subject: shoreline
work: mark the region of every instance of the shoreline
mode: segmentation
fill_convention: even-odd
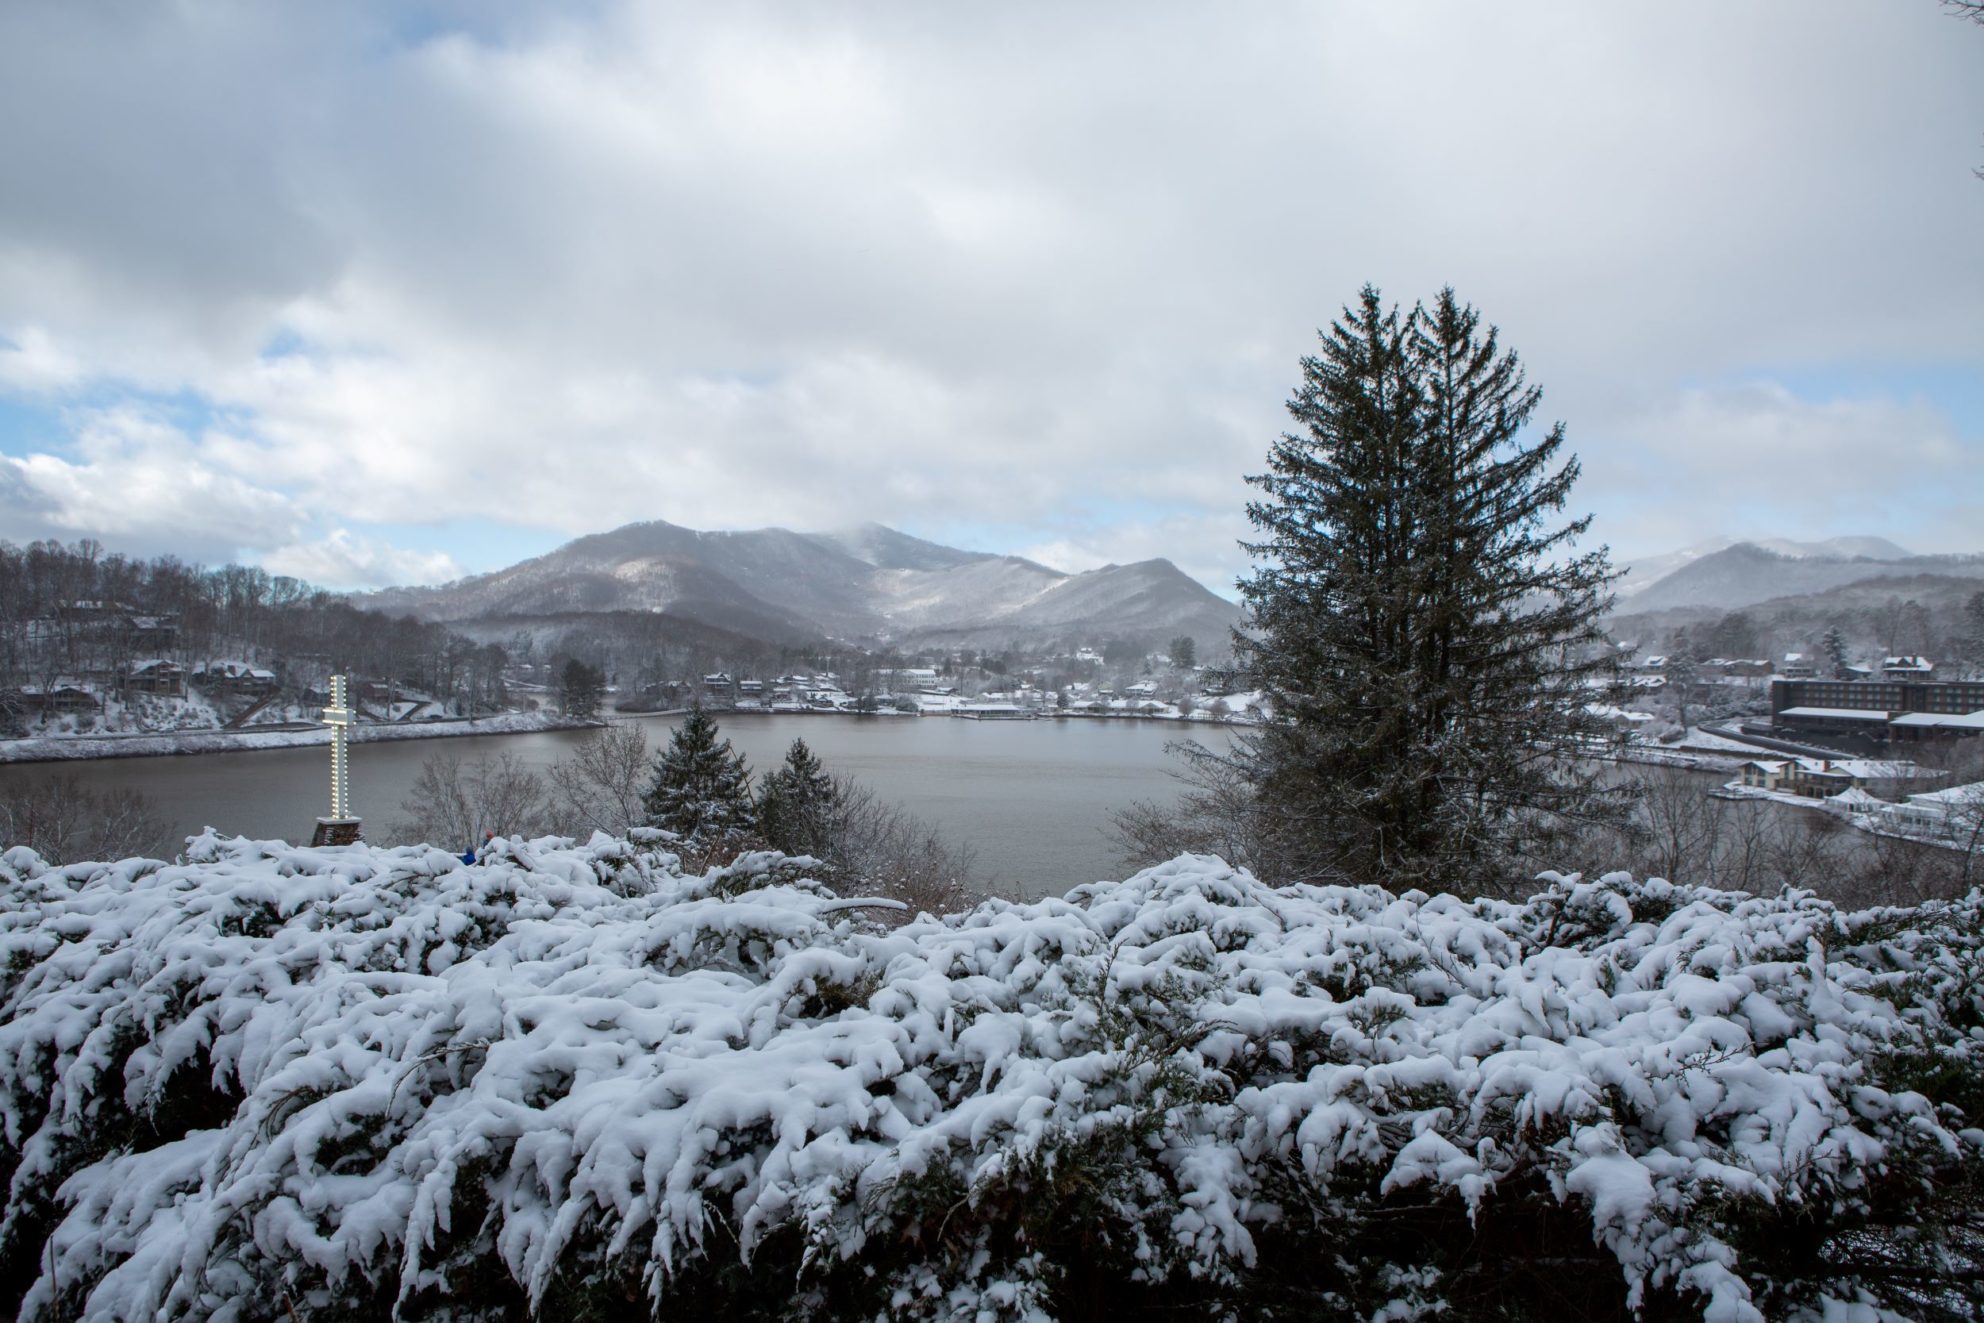
[[[145,733],[45,736],[0,740],[0,766],[244,752],[329,745],[328,727],[289,727],[281,729],[231,731],[208,729]],[[645,712],[610,712],[592,721],[573,721],[543,713],[508,713],[489,717],[408,724],[354,726],[351,741],[355,745],[421,738],[440,738],[537,733],[598,728],[623,722],[680,716],[687,708]],[[1251,726],[1250,722],[1152,714],[1044,711],[1026,721],[1145,722],[1183,726]],[[791,716],[894,719],[953,716],[949,711],[859,713],[813,709],[804,712],[712,711],[713,717]]]
[[[226,731],[214,729],[130,734],[46,736],[0,741],[0,765],[89,761],[126,758],[161,757],[327,746],[331,737],[327,726],[260,731]],[[571,721],[562,717],[537,713],[508,713],[481,718],[402,724],[354,726],[350,742],[355,745],[411,739],[538,733],[603,727],[604,721]]]

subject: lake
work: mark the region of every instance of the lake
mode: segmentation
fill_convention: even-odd
[[[1112,814],[1138,800],[1170,801],[1180,793],[1164,745],[1183,736],[1223,745],[1229,732],[1214,726],[1126,720],[973,721],[960,719],[746,714],[717,714],[721,729],[756,771],[778,764],[794,737],[802,737],[832,772],[850,776],[977,853],[973,883],[994,894],[1023,897],[1062,892],[1072,885],[1128,874],[1108,833]],[[317,816],[328,811],[328,751],[315,748],[0,766],[0,784],[73,772],[97,790],[128,787],[142,791],[183,837],[210,825],[226,834],[307,841]],[[558,761],[585,732],[549,732],[357,744],[352,749],[352,795],[373,839],[384,839],[425,759],[441,753],[469,760],[506,751],[539,767]],[[679,717],[631,718],[647,729],[651,749],[660,750]]]

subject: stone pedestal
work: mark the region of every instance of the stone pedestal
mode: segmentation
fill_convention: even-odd
[[[357,818],[320,818],[316,820],[315,831],[311,842],[312,846],[339,846],[360,843],[362,821]]]

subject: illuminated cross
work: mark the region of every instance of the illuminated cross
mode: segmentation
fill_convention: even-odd
[[[360,821],[353,811],[350,790],[348,741],[353,712],[349,705],[347,676],[334,675],[329,678],[329,705],[323,711],[323,718],[331,732],[331,811],[328,817],[318,819],[312,845],[342,845],[355,843],[359,840]]]

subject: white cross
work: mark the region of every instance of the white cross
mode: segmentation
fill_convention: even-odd
[[[334,675],[329,679],[330,705],[322,711],[324,720],[331,730],[331,820],[342,820],[352,818],[348,758],[348,731],[353,717],[348,702],[346,676]]]

